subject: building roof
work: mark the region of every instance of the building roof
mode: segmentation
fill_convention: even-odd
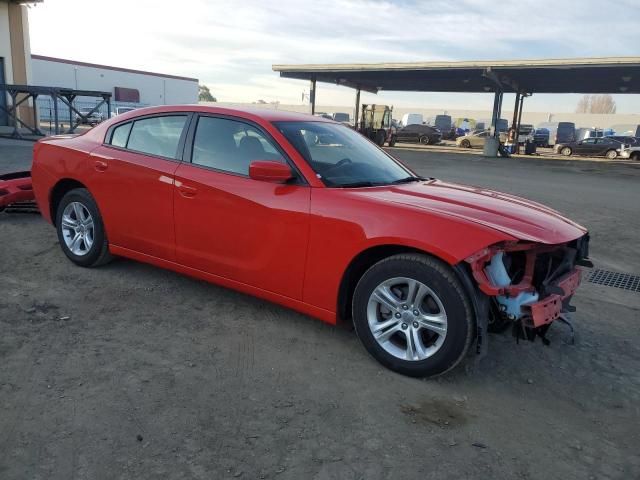
[[[168,74],[158,73],[132,69],[104,65],[59,58],[32,54],[31,57],[34,60],[40,60],[67,64],[101,69],[117,71],[145,75],[154,76],[187,81],[198,82],[199,80],[195,78],[186,77]]]
[[[281,77],[332,83],[374,92],[381,90],[437,92],[488,92],[495,91],[499,82],[504,92],[539,93],[640,93],[640,57],[608,57],[600,58],[546,59],[497,61],[415,62],[409,63],[272,65],[273,70],[279,72]]]

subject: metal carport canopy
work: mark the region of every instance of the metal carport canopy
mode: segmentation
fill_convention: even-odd
[[[279,72],[281,77],[330,83],[346,86],[376,93],[381,90],[397,91],[446,92],[490,92],[498,90],[527,94],[540,93],[582,93],[586,94],[605,93],[640,93],[640,57],[608,57],[602,58],[545,59],[535,60],[437,62],[349,64],[273,65],[273,70]]]

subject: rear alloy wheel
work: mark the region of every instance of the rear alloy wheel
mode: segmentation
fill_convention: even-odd
[[[618,156],[617,151],[612,149],[606,152],[606,158],[610,159],[614,159]]]
[[[460,146],[464,148],[469,148],[471,147],[471,143],[467,139],[461,141]]]
[[[428,136],[424,135],[426,136],[421,136],[419,140],[421,144],[425,145],[429,145],[430,144],[430,140]]]
[[[572,154],[572,149],[569,147],[563,147],[560,151],[561,154],[565,156],[571,156]]]
[[[355,290],[353,304],[353,315],[356,332],[368,352],[381,363],[392,370],[410,376],[421,377],[441,374],[455,367],[465,355],[473,338],[474,319],[467,296],[454,272],[445,264],[428,256],[415,254],[391,256],[377,263],[364,274]]]
[[[88,191],[83,188],[70,190],[63,198],[58,206],[56,217],[56,226],[59,242],[63,251],[69,259],[78,265],[86,267],[97,266],[108,262],[112,258],[108,250],[108,245],[101,217],[96,202]]]

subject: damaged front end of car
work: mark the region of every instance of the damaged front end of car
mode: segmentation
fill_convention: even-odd
[[[585,234],[581,237],[563,244],[551,245],[528,242],[505,242],[488,247],[465,259],[468,269],[475,280],[481,296],[487,296],[486,307],[486,329],[493,332],[502,331],[511,326],[516,339],[527,339],[532,341],[539,336],[545,344],[549,344],[546,334],[551,324],[558,319],[569,326],[571,332],[570,341],[573,337],[573,329],[569,315],[576,310],[570,302],[581,281],[581,267],[593,267],[588,257],[589,249],[589,235]],[[482,335],[480,324],[479,331],[479,343]]]

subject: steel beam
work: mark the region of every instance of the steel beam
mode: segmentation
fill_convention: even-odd
[[[356,90],[355,109],[354,126],[357,131],[359,119],[360,103],[360,99],[361,89],[358,87]]]
[[[316,81],[315,77],[311,79],[310,86],[310,94],[311,114],[313,115],[315,114],[316,94]]]

